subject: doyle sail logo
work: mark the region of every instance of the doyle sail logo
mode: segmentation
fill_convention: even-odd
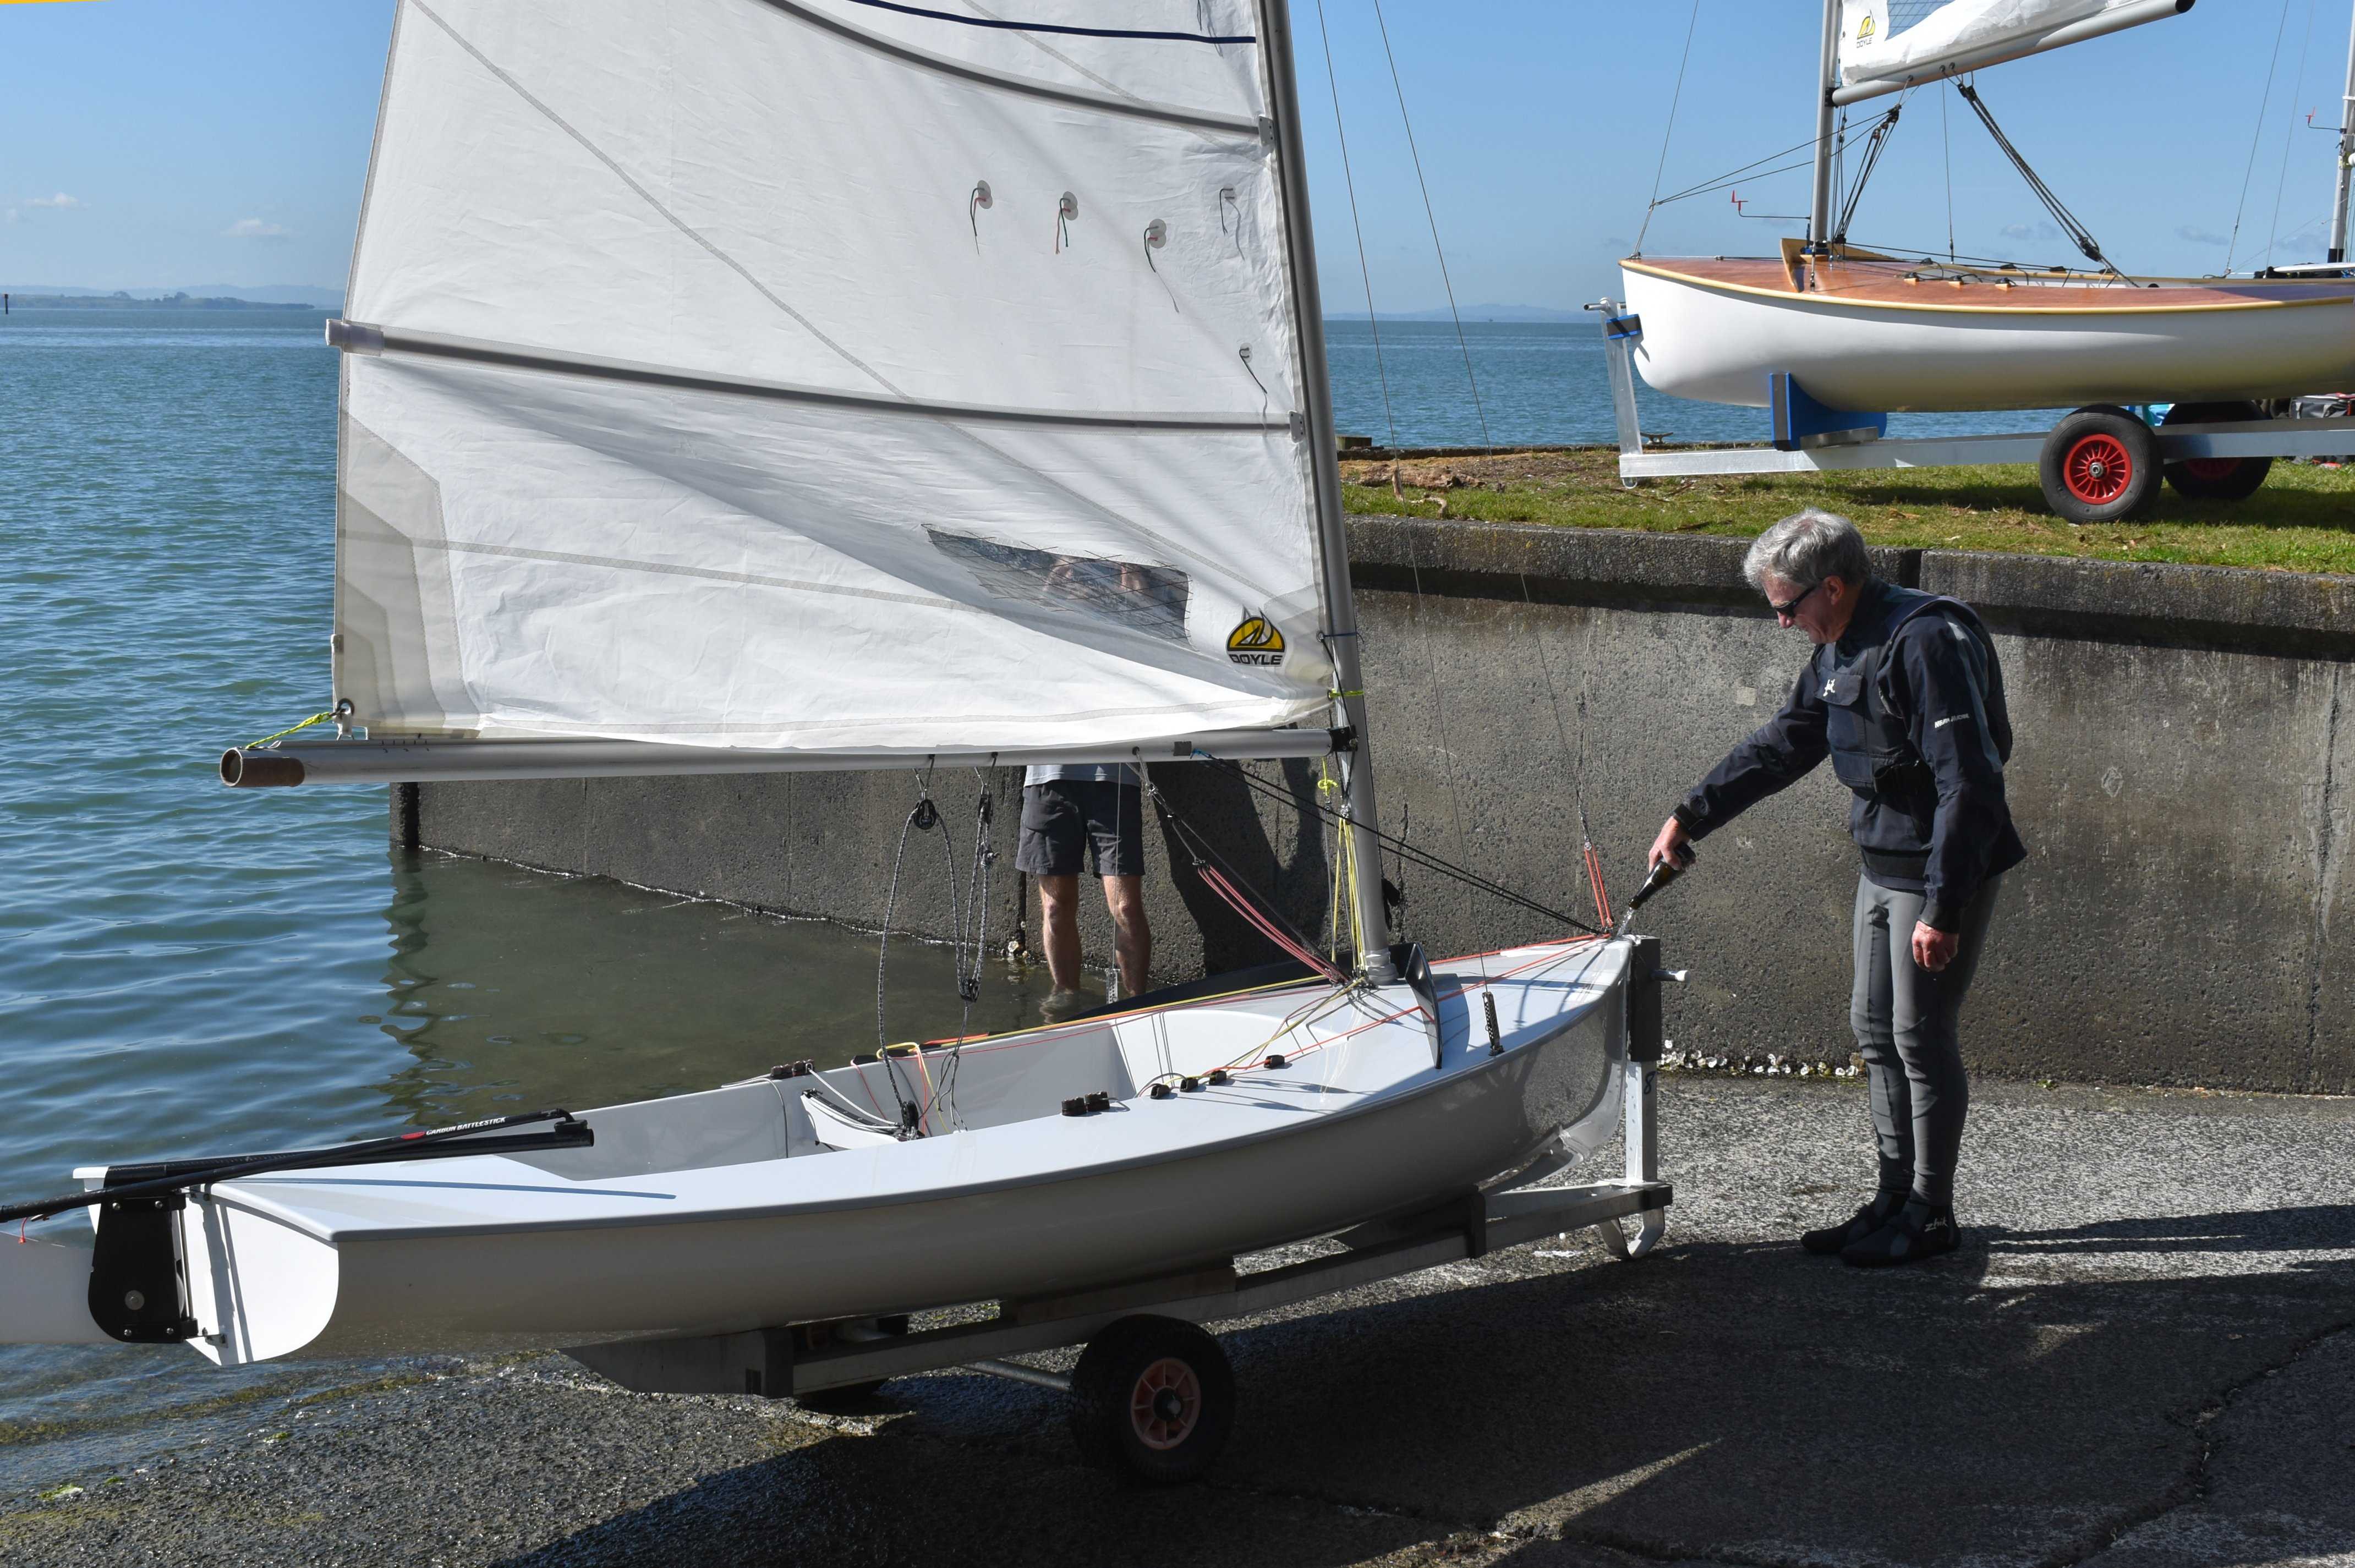
[[[1856,46],[1860,48],[1870,44],[1877,35],[1877,22],[1875,16],[1869,11],[1862,19],[1859,27],[1856,39]]]
[[[1285,641],[1277,627],[1263,615],[1251,615],[1241,622],[1229,635],[1225,645],[1231,663],[1247,666],[1281,666],[1285,655]]]

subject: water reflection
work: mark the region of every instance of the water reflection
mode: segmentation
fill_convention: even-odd
[[[705,1089],[805,1056],[831,1066],[876,1046],[876,938],[817,921],[790,921],[588,878],[570,878],[427,852],[394,850],[386,919],[391,951],[378,1011],[357,1019],[399,1042],[408,1058],[378,1085],[393,1113],[411,1124],[439,1123],[550,1104],[584,1107]],[[901,940],[893,944],[888,1020],[892,1040],[953,1035],[965,1019],[947,948]],[[1036,1019],[1045,975],[991,961],[971,1016],[975,1031],[1013,1028]]]
[[[204,1149],[333,1141],[374,1131],[369,1114],[426,1125],[544,1104],[587,1107],[710,1087],[805,1056],[831,1066],[876,1043],[876,938],[819,922],[783,920],[613,883],[424,852],[392,851],[373,985],[346,959],[320,975],[310,1045],[325,1126],[219,1096],[194,1139]],[[0,1494],[149,1462],[155,1456],[282,1417],[289,1402],[384,1374],[383,1363],[275,1363],[224,1373],[181,1349],[0,1347]],[[894,1040],[955,1033],[965,1017],[946,948],[904,940],[892,944],[889,1018]],[[1046,976],[991,960],[971,1020],[975,1030],[1015,1028],[1036,1019]],[[85,1158],[183,1142],[156,1096],[147,1115],[120,1115],[78,1140]]]

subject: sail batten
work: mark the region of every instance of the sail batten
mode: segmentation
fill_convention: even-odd
[[[410,333],[338,319],[328,323],[328,341],[349,351],[376,356],[388,351],[522,369],[785,400],[839,405],[952,420],[1134,430],[1204,431],[1289,431],[1290,418],[1266,415],[1104,411],[1093,411],[930,401],[700,373],[674,367],[634,363],[425,333]]]
[[[403,0],[346,308],[336,690],[371,734],[607,738],[847,752],[1152,743],[1193,731],[1323,722],[1333,686],[1284,219],[1253,47],[1092,37],[1090,27],[1252,35],[1245,0],[1038,0],[1024,15],[1082,29],[1050,39],[812,0]]]
[[[1130,115],[1202,129],[1258,137],[1262,128],[1256,120],[1195,111],[1124,94],[1092,92],[1009,74],[994,72],[884,37],[798,0],[757,0],[760,4],[927,70],[1013,92],[1025,93],[1111,114]],[[1252,42],[1250,37],[1222,38],[1168,33],[1152,41]],[[1106,37],[1114,34],[1073,27],[1067,30],[1082,36]]]

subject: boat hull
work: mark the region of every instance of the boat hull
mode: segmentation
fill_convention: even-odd
[[[1518,972],[1495,980],[1439,965],[1437,1066],[1426,1011],[1402,986],[1363,998],[1283,1067],[1239,1070],[1231,1083],[1156,1100],[1143,1092],[1160,1068],[1192,1072],[1231,1058],[1238,1027],[1316,1000],[1316,987],[1252,1000],[1223,1027],[1216,1005],[1117,1019],[963,1062],[977,1117],[995,1094],[1042,1094],[1050,1112],[869,1148],[818,1150],[795,1093],[766,1081],[676,1101],[581,1114],[600,1134],[593,1152],[338,1169],[227,1184],[192,1196],[181,1235],[200,1351],[225,1365],[277,1358],[559,1348],[639,1338],[673,1338],[1050,1294],[1134,1279],[1346,1228],[1481,1186],[1562,1145],[1587,1153],[1614,1131],[1617,1070],[1625,1060],[1625,944],[1508,952],[1469,964]],[[1070,1119],[1050,1112],[1073,1082],[1114,1082],[1124,1060],[1130,1076],[1112,1112]],[[688,1147],[659,1120],[669,1107],[724,1146],[722,1163],[665,1171],[663,1157]],[[1480,993],[1497,997],[1504,1050],[1489,1051]]]
[[[1928,411],[2268,399],[2355,383],[2355,283],[2188,285],[2140,289],[1904,282],[1901,266],[1847,262],[1823,271],[1831,286],[1796,292],[1780,262],[1662,262],[1623,263],[1626,305],[1644,324],[1634,361],[1651,388],[1674,396],[1742,406],[1767,407],[1771,374],[1788,371],[1815,400],[1836,408],[1870,411]]]
[[[728,1333],[782,1323],[882,1315],[959,1303],[1055,1294],[1160,1274],[1346,1227],[1476,1185],[1535,1154],[1596,1092],[1603,1030],[1598,1021],[1495,1072],[1462,1078],[1414,1102],[1314,1125],[1279,1140],[1141,1168],[1080,1174],[1061,1181],[880,1207],[631,1230],[587,1249],[561,1233],[363,1243],[343,1249],[342,1285],[348,1302],[306,1349],[315,1355],[575,1346],[612,1339]],[[452,1292],[448,1280],[491,1281]]]

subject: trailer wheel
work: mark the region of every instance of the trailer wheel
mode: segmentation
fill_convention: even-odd
[[[2156,435],[2145,422],[2125,410],[2107,405],[2079,409],[2059,422],[2046,440],[2039,466],[2042,491],[2053,512],[2076,525],[2116,520],[2141,508],[2160,482],[2161,451]]]
[[[1110,1325],[1087,1344],[1072,1374],[1070,1421],[1075,1441],[1088,1463],[1125,1472],[1148,1485],[1172,1485],[1197,1479],[1223,1449],[1231,1428],[1235,1398],[1231,1369],[1217,1340],[1194,1324],[1156,1316],[1134,1316]]]
[[[2275,460],[2264,458],[2195,458],[2165,464],[2164,478],[2180,496],[2192,500],[2235,501],[2249,498],[2264,483]],[[2166,425],[2262,420],[2267,417],[2263,409],[2250,401],[2174,405],[2160,423]]]

